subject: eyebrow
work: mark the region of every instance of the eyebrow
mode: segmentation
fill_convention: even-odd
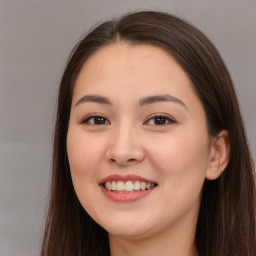
[[[76,102],[75,107],[80,104],[83,103],[89,102],[93,102],[103,104],[112,105],[111,101],[107,98],[99,95],[86,95],[82,97]]]
[[[168,94],[164,94],[166,95],[155,95],[146,97],[139,100],[139,106],[143,106],[145,105],[157,103],[162,102],[172,102],[177,103],[186,108],[188,108],[187,107],[184,102],[177,98]]]
[[[156,103],[163,102],[172,102],[177,103],[186,108],[188,108],[187,107],[184,102],[177,98],[168,94],[164,94],[166,95],[156,95],[148,96],[139,100],[139,106],[143,106]],[[110,105],[111,106],[113,105],[111,101],[106,97],[98,95],[85,95],[82,97],[76,102],[75,107],[80,104],[82,103],[91,102],[102,104]]]

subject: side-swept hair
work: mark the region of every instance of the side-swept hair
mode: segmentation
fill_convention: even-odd
[[[135,45],[142,44],[160,47],[173,56],[189,77],[206,113],[208,133],[214,136],[224,129],[228,131],[231,143],[230,160],[226,169],[218,179],[211,181],[205,180],[203,187],[201,203],[198,219],[195,240],[195,246],[199,256],[255,256],[256,250],[255,207],[255,191],[254,168],[246,137],[240,110],[230,75],[220,55],[208,38],[192,25],[170,14],[151,11],[142,11],[125,15],[119,19],[106,22],[100,25],[93,30],[78,43],[72,52],[65,69],[60,85],[53,151],[53,162],[50,201],[41,252],[41,256],[78,256],[87,255],[91,256],[110,255],[108,235],[105,230],[92,220],[80,204],[73,187],[67,155],[66,142],[73,88],[78,75],[84,62],[101,47],[121,41]]]

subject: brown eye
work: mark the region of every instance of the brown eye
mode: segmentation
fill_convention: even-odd
[[[159,116],[155,116],[149,119],[146,123],[146,124],[151,125],[158,125],[158,126],[171,124],[176,122],[169,117],[161,115],[157,115]]]
[[[99,125],[107,125],[111,123],[105,118],[101,116],[91,116],[89,117],[88,117],[82,121],[82,124]]]

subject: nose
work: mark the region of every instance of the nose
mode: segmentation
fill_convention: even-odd
[[[114,163],[120,166],[125,166],[134,164],[139,163],[144,160],[144,152],[143,148],[141,144],[140,135],[136,132],[136,128],[132,127],[126,127],[122,129],[121,128],[114,131],[112,131],[112,134],[110,140],[109,146],[106,153],[107,160],[111,163]]]

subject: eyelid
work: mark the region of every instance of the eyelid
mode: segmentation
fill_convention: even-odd
[[[151,119],[157,118],[159,117],[164,118],[169,121],[168,122],[167,124],[158,124],[160,125],[153,124],[156,126],[163,126],[173,124],[178,122],[174,119],[174,118],[167,114],[163,113],[156,113],[158,114],[153,114],[147,117],[146,121],[143,124],[147,125],[145,124],[151,125],[149,124],[148,124]],[[94,114],[90,114],[86,116],[83,118],[82,119],[80,123],[80,124],[97,125],[95,124],[90,124],[89,121],[91,119],[99,117],[103,118],[108,123],[106,124],[97,124],[100,125],[107,125],[111,124],[110,122],[104,115],[95,113]]]
[[[90,114],[86,116],[81,120],[80,124],[87,124],[92,125],[94,124],[90,124],[88,121],[91,119],[99,117],[104,118],[108,123],[107,125],[110,124],[110,121],[105,117],[101,114],[96,114],[97,113],[93,114]],[[102,125],[106,125],[107,124],[100,124]]]
[[[166,118],[169,122],[168,124],[157,125],[159,126],[163,126],[177,123],[177,122],[174,118],[167,114],[161,113],[157,113],[159,114],[154,114],[150,115],[147,119],[143,124],[147,124],[150,120],[158,117]],[[155,126],[157,126],[156,124]]]

